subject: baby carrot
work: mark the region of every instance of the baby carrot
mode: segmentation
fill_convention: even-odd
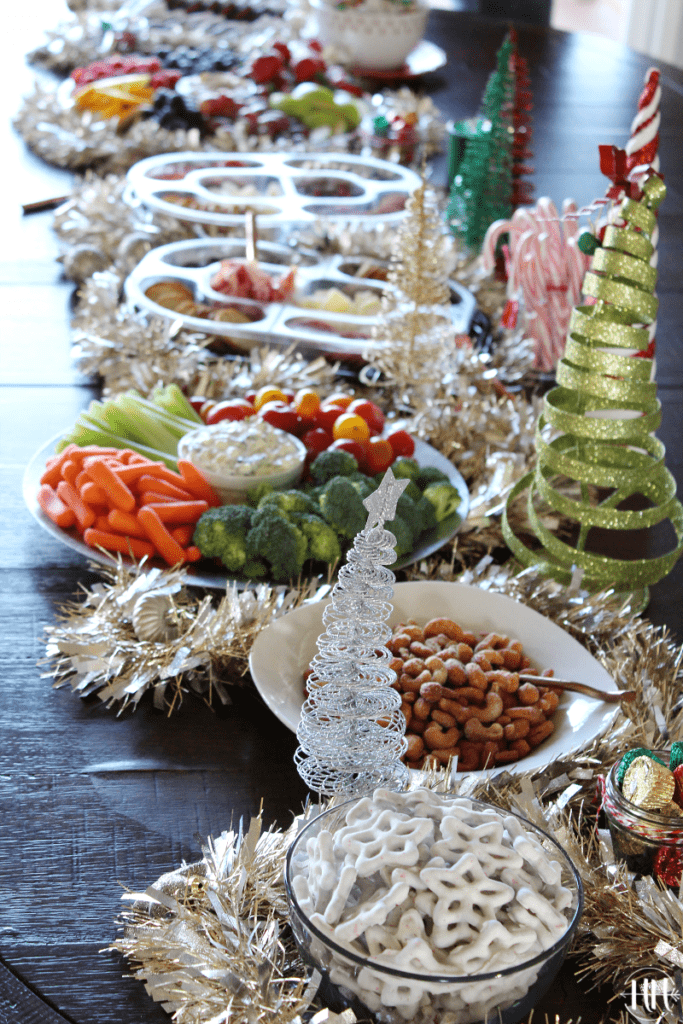
[[[190,500],[193,496],[187,490],[169,482],[161,477],[156,477],[149,475],[141,475],[138,481],[138,489],[142,492],[149,490],[158,493],[167,495],[178,500]]]
[[[108,514],[98,514],[92,527],[98,530],[106,532],[111,532],[111,526],[108,519]]]
[[[194,524],[186,524],[184,525],[178,526],[171,530],[171,534],[181,547],[187,548],[193,536],[194,530]]]
[[[75,516],[78,528],[82,532],[93,524],[95,519],[95,513],[91,507],[85,504],[80,495],[71,484],[63,479],[57,486],[57,495],[73,512]]]
[[[94,528],[89,528],[84,531],[84,540],[90,547],[101,547],[107,550],[119,552],[126,555],[132,555],[136,558],[153,557],[156,553],[153,545],[146,541]]]
[[[175,565],[185,561],[185,551],[172,536],[160,519],[156,511],[149,506],[144,506],[138,510],[137,516],[147,535],[159,553],[169,565]]]
[[[193,501],[175,501],[155,503],[146,503],[147,506],[153,508],[162,522],[174,524],[172,525],[195,523],[208,507],[206,501],[197,500]]]
[[[108,512],[107,519],[109,524],[109,528],[115,532],[145,540],[147,539],[147,535],[135,515],[117,509],[113,509]]]
[[[107,495],[102,488],[87,477],[87,474],[79,474],[76,483],[84,476],[83,482],[77,488],[83,501],[88,505],[93,506],[108,506]]]
[[[121,481],[127,484],[135,483],[144,475],[149,475],[150,470],[155,464],[148,460],[144,463],[134,463],[122,464],[114,470]]]
[[[68,459],[62,464],[61,471],[61,476],[63,480],[74,486],[77,478],[81,471],[81,463],[72,459]]]
[[[202,472],[193,464],[186,460],[178,459],[178,465],[181,476],[185,486],[197,497],[206,500],[210,506],[217,506],[223,503],[220,498]]]
[[[105,492],[110,503],[123,511],[131,512],[136,506],[135,497],[128,487],[118,477],[115,471],[102,459],[98,457],[90,457],[85,460],[84,467],[93,481],[101,486]]]
[[[54,489],[62,478],[61,471],[63,464],[70,459],[71,454],[78,447],[74,444],[69,444],[63,451],[56,456],[50,459],[40,479],[40,484],[48,484]]]
[[[165,495],[158,492],[146,491],[139,495],[138,504],[141,506],[151,504],[156,504],[173,503],[174,499],[169,495]]]
[[[67,506],[49,484],[45,483],[39,486],[37,494],[37,499],[40,506],[44,513],[57,525],[62,528],[67,528],[71,526],[75,523],[75,516],[72,509]]]

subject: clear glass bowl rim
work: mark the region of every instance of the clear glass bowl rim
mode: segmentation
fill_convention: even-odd
[[[515,815],[527,828],[540,834],[556,847],[563,861],[568,867],[575,883],[577,894],[576,908],[565,932],[553,945],[542,951],[533,958],[497,971],[464,975],[447,974],[443,975],[407,972],[379,963],[369,956],[363,957],[337,944],[312,924],[295,897],[290,884],[291,864],[295,850],[313,826],[319,823],[320,819],[337,812],[358,801],[353,799],[329,808],[308,822],[289,847],[285,862],[284,881],[287,898],[307,928],[327,947],[344,958],[362,967],[370,967],[390,976],[424,982],[426,978],[435,983],[451,985],[510,976],[549,960],[571,942],[579,923],[584,903],[584,891],[581,878],[573,862],[554,838],[517,812],[500,808],[493,804],[467,797],[474,806],[485,808],[494,808],[502,813]]]

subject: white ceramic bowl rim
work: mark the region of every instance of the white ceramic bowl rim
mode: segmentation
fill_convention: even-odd
[[[351,14],[358,16],[396,16],[404,17],[429,12],[429,6],[422,0],[413,0],[413,6],[407,9],[398,4],[392,4],[382,9],[372,8],[364,9],[362,2],[357,6],[342,8],[338,7],[335,3],[328,0],[309,0],[311,6],[319,10],[329,10],[340,16]]]
[[[584,892],[581,878],[573,862],[557,841],[546,832],[515,811],[505,809],[504,813],[514,815],[527,827],[539,833],[553,845],[561,856],[562,862],[569,868],[576,890],[576,907],[563,935],[552,945],[530,959],[496,971],[468,975],[415,973],[396,969],[377,961],[370,956],[364,957],[336,943],[312,924],[293,893],[290,882],[291,864],[295,849],[308,835],[313,826],[319,823],[320,819],[349,807],[358,801],[354,799],[328,809],[311,820],[296,837],[287,851],[284,878],[286,894],[309,931],[328,948],[342,957],[362,967],[370,966],[381,973],[404,979],[424,982],[426,978],[435,983],[444,984],[469,983],[510,976],[549,960],[572,940],[583,910]],[[503,814],[503,809],[479,800],[467,797],[476,807],[500,810]]]
[[[198,467],[215,486],[220,486],[226,489],[248,490],[260,483],[291,474],[302,466],[307,454],[307,450],[300,438],[285,431],[280,431],[294,442],[299,454],[299,460],[297,464],[285,469],[273,469],[266,473],[259,473],[236,475],[230,475],[203,468],[198,462]],[[178,446],[179,453],[185,437],[189,437],[195,431],[189,431],[187,435],[180,438]],[[196,430],[205,429],[207,425],[198,424]]]

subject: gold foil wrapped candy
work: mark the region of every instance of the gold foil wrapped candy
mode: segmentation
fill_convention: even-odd
[[[657,810],[669,804],[672,799],[675,789],[675,778],[668,768],[649,757],[644,755],[634,759],[625,774],[622,783],[622,793],[630,802],[646,810]]]

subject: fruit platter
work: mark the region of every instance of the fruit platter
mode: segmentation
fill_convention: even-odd
[[[356,220],[360,218],[390,223],[402,220],[406,203],[421,181],[420,176],[408,168],[376,158],[324,153],[313,156],[272,153],[251,154],[233,153],[211,154],[186,152],[149,157],[134,164],[127,174],[127,198],[158,212],[198,223],[227,228],[241,227],[246,207],[259,214],[259,225],[266,228],[293,223],[310,223],[319,219]]]
[[[350,358],[361,357],[377,319],[387,271],[381,261],[337,255],[324,257],[314,251],[297,249],[271,242],[257,242],[258,266],[245,261],[245,242],[241,239],[212,240],[190,239],[159,246],[146,254],[124,283],[127,301],[154,314],[182,322],[186,328],[206,332],[209,320],[211,334],[226,338],[234,348],[247,350],[262,342],[288,345],[298,341],[299,347]],[[467,334],[476,309],[473,293],[452,281],[450,313],[455,334]]]
[[[217,402],[196,395],[188,399],[176,385],[159,385],[150,400],[131,390],[113,400],[92,403],[71,428],[45,444],[32,458],[24,474],[23,493],[30,512],[53,537],[91,560],[106,564],[119,557],[127,564],[143,561],[148,566],[184,564],[189,583],[223,588],[229,580],[285,583],[305,577],[330,578],[368,516],[362,501],[377,488],[387,468],[410,481],[390,526],[397,539],[395,570],[431,554],[453,537],[468,514],[469,496],[465,481],[444,456],[400,427],[387,422],[381,409],[373,401],[340,391],[322,398],[311,387],[292,393],[271,385]]]

